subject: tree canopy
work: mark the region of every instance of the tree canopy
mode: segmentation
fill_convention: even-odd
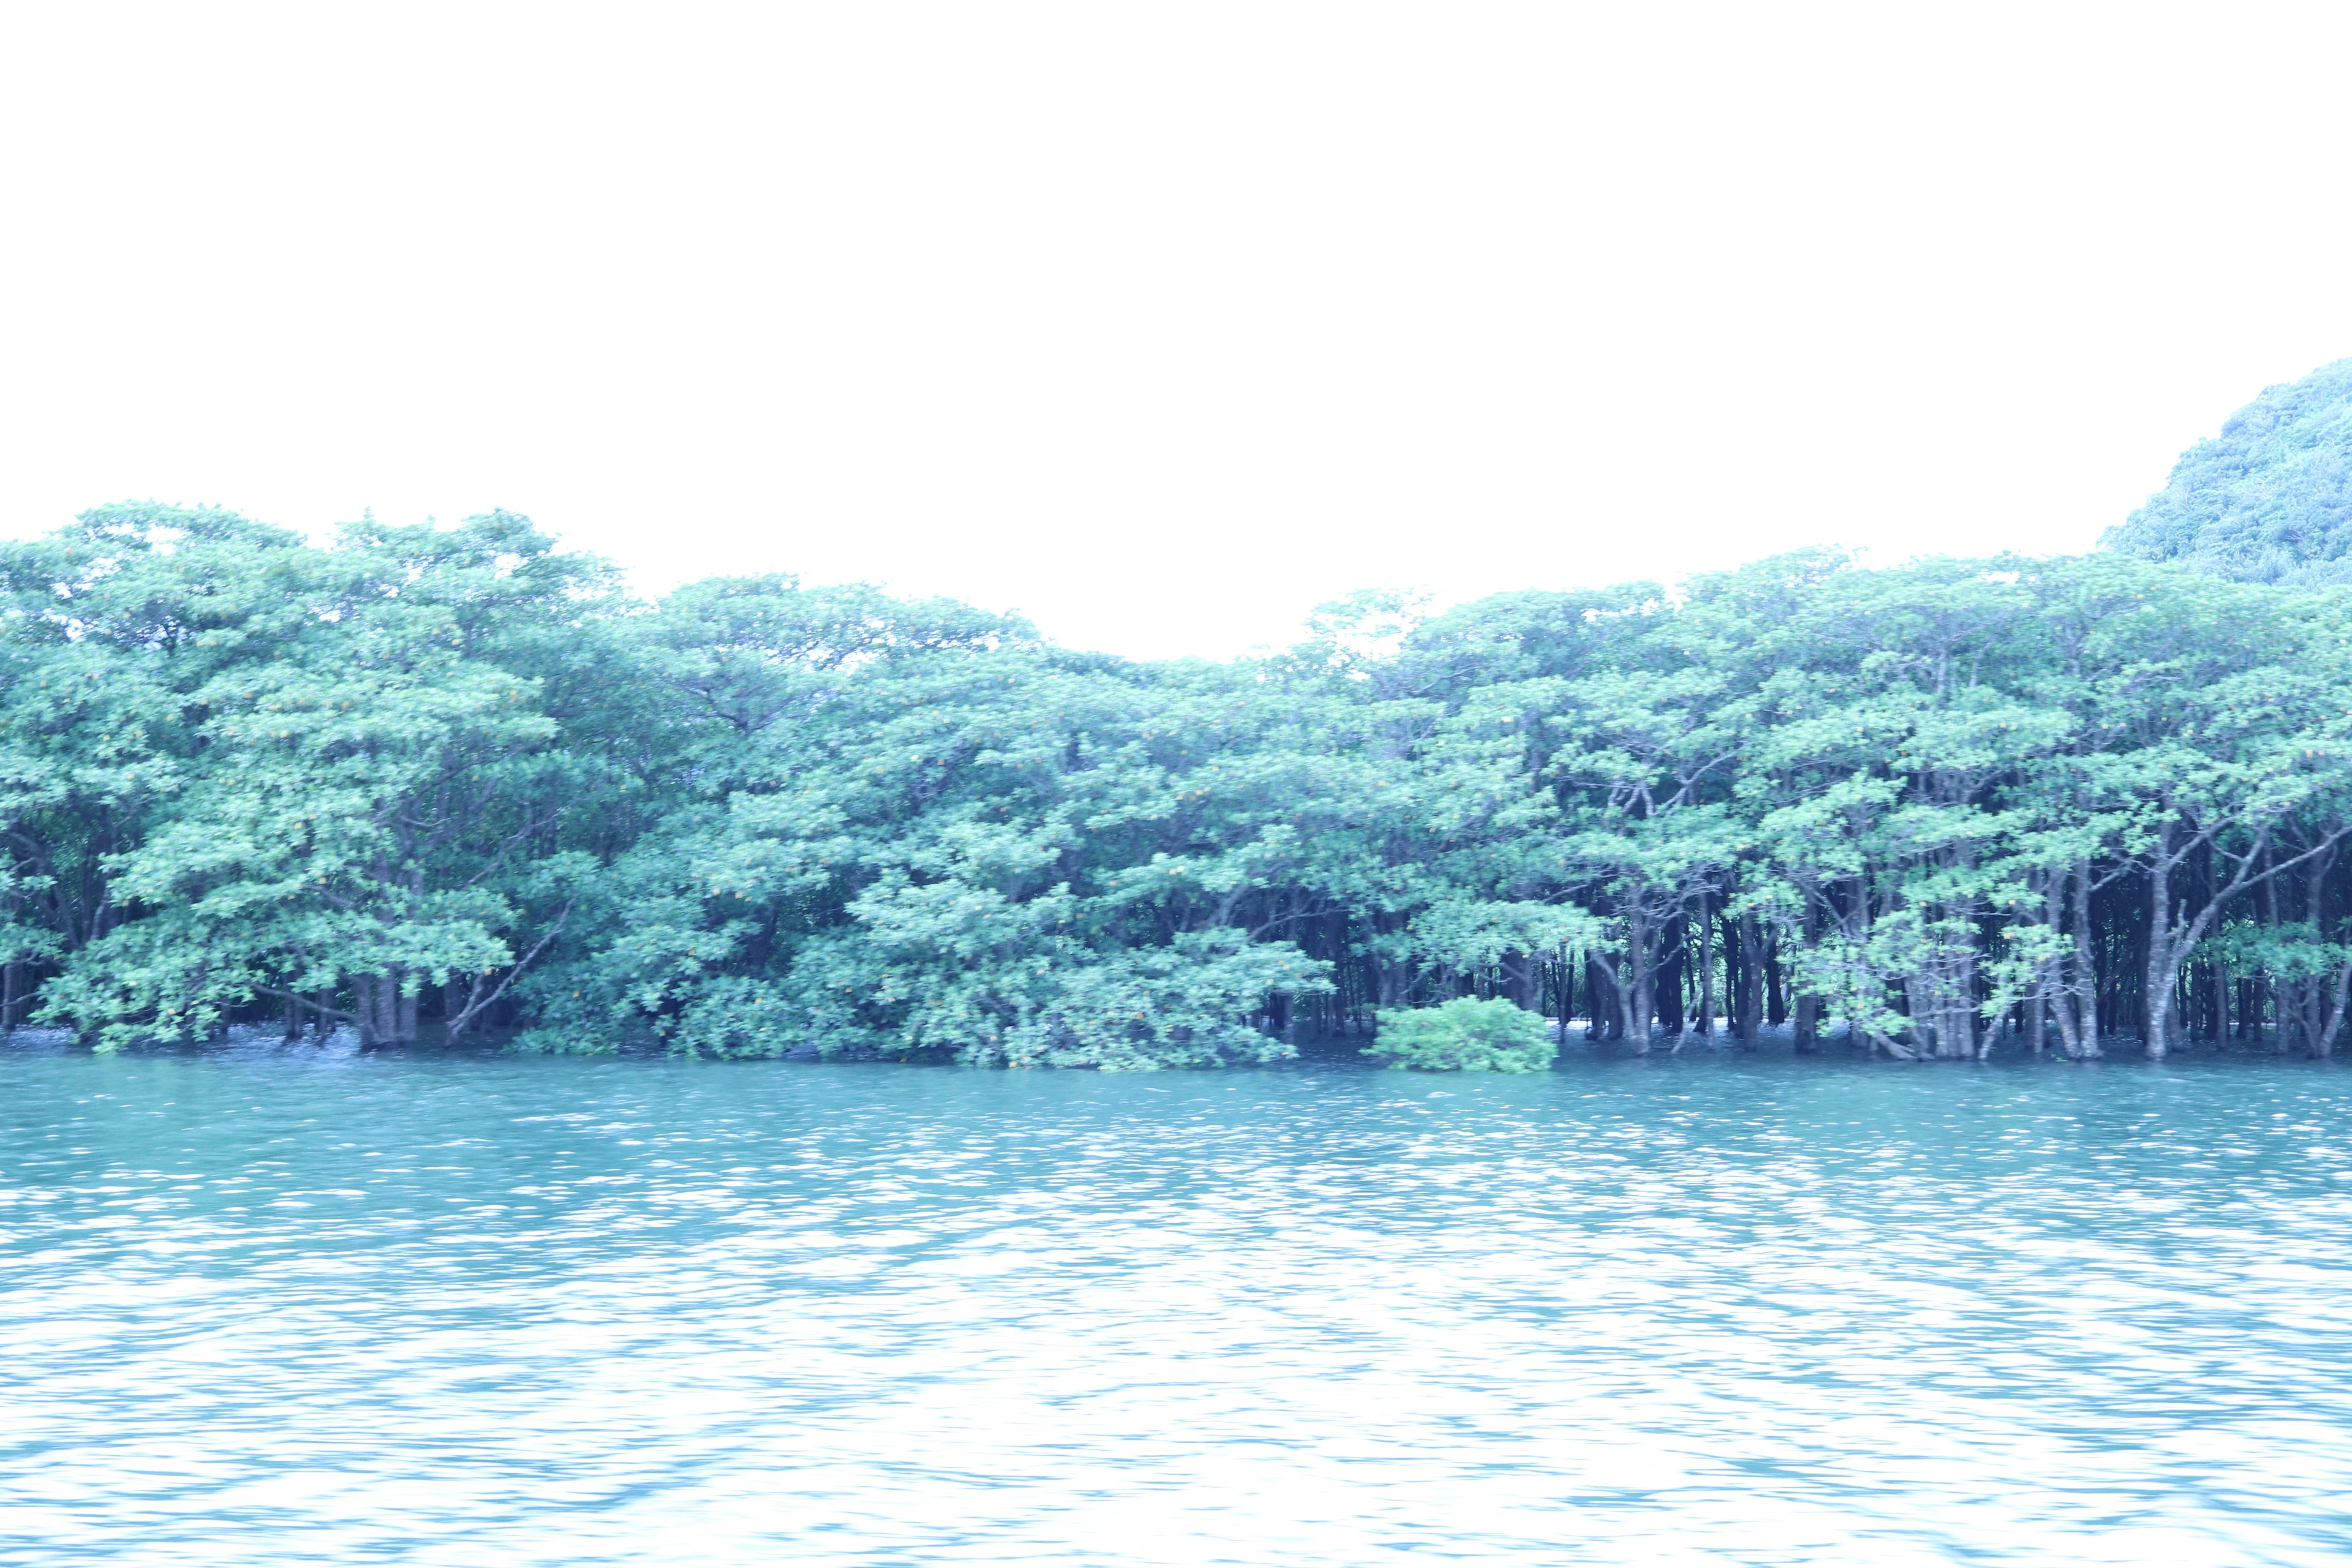
[[[1380,1058],[1438,1067],[1541,1065],[1557,1019],[1637,1051],[1759,1037],[1923,1058],[2230,1038],[2331,1051],[2352,984],[2352,589],[2294,593],[2133,558],[1948,560],[1876,571],[1811,552],[1660,590],[1507,594],[1433,616],[1373,595],[1327,607],[1295,648],[1243,661],[1141,663],[1055,647],[1017,618],[778,576],[718,580],[640,603],[604,567],[504,512],[444,529],[356,525],[323,546],[217,511],[124,505],[0,552],[1,1023],[48,1022],[102,1049],[257,1024],[551,1050],[837,1055],[1129,1069],[1273,1061],[1307,1041],[1388,1042]]]
[[[2270,387],[2230,418],[2218,437],[2201,442],[2181,456],[2165,488],[2102,540],[2103,548],[2147,560],[2175,562],[2233,580],[2307,586],[2352,583],[2352,359],[2327,364],[2296,383]]]

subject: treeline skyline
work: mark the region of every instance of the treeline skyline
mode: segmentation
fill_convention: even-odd
[[[1737,1038],[1785,1021],[1801,1050],[1820,1047],[1827,1018],[1874,1055],[1975,1058],[2004,1046],[2092,1058],[2125,1034],[2159,1058],[2184,1040],[2261,1036],[2289,1050],[2332,1051],[2352,988],[2352,885],[2338,850],[2352,824],[2352,598],[2243,584],[2116,555],[1858,568],[1828,552],[1786,556],[1686,585],[1507,594],[1423,619],[1375,595],[1328,607],[1297,647],[1265,658],[1148,664],[1055,648],[1009,616],[778,577],[717,580],[640,604],[608,568],[503,512],[443,530],[362,523],[323,547],[223,512],[123,505],[0,553],[8,681],[0,782],[7,1019],[64,1026],[95,1047],[206,1036],[234,1022],[356,1027],[364,1043],[509,1038],[528,1048],[838,1054],[1124,1068],[1279,1059],[1304,1036],[1362,1037],[1381,1011],[1497,996],[1645,1050],[1728,1019]]]

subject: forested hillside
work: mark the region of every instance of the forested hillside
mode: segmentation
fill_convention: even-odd
[[[2200,443],[2181,457],[2165,488],[2102,542],[2103,547],[2147,560],[2172,561],[2233,580],[2306,586],[2352,583],[2352,359],[2326,365],[2297,383],[2271,387],[2230,419],[2218,437]]]
[[[93,1046],[207,1036],[233,1021],[578,1051],[649,1043],[709,1054],[851,1053],[989,1063],[1137,1068],[1274,1059],[1301,1038],[1364,1036],[1379,1011],[1496,997],[1646,1050],[1684,1042],[1725,1016],[1735,1038],[1787,1022],[1798,1045],[1940,1058],[2229,1037],[2324,1054],[2340,1036],[2352,974],[2352,592],[2289,594],[2116,555],[1854,570],[1829,554],[1788,557],[1697,583],[1676,603],[1650,588],[1506,595],[1423,621],[1371,599],[1333,608],[1297,648],[1263,660],[1140,664],[1049,647],[1024,624],[962,606],[766,578],[716,581],[636,604],[607,571],[502,513],[446,530],[358,526],[328,549],[224,513],[120,507],[0,554],[8,672],[0,769],[7,1021],[66,1026]]]

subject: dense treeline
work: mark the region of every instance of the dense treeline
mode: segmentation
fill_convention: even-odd
[[[1138,1067],[1274,1059],[1303,1037],[1367,1035],[1380,1012],[1480,996],[1567,1019],[1639,1051],[1787,1025],[1797,1046],[1947,1058],[2230,1037],[2325,1055],[2343,1033],[2352,951],[2352,595],[2252,586],[2115,555],[1857,570],[1827,554],[1779,558],[1688,589],[1511,594],[1422,620],[1370,597],[1329,609],[1298,647],[1252,661],[1140,664],[1049,647],[1017,619],[778,577],[714,581],[636,604],[607,571],[502,513],[446,530],[358,525],[327,549],[218,511],[116,507],[43,541],[0,546],[8,670],[0,763],[5,1021],[67,1026],[95,1046],[206,1036],[234,1022],[581,1050],[651,1041],[698,1054],[841,1052],[995,1063]]]

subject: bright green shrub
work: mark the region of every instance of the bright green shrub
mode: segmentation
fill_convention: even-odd
[[[1382,1010],[1378,1016],[1378,1036],[1365,1052],[1386,1066],[1424,1070],[1486,1070],[1519,1073],[1548,1069],[1558,1052],[1545,1019],[1507,1001],[1459,998],[1434,1008]]]

